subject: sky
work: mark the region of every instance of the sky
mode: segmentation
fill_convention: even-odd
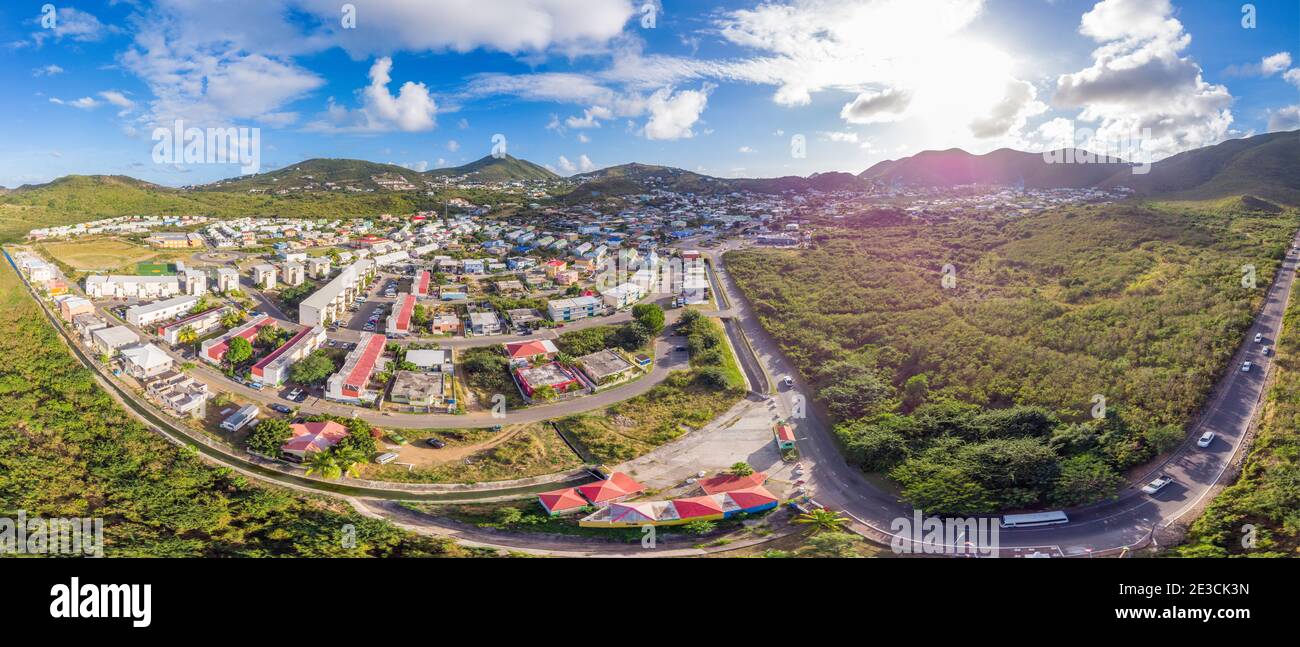
[[[1289,1],[1142,0],[771,0],[763,2],[688,0],[116,0],[68,2],[9,0],[0,7],[0,119],[0,186],[40,183],[68,174],[123,174],[170,186],[200,184],[258,169],[265,172],[313,157],[358,158],[424,170],[473,162],[503,141],[507,152],[566,175],[629,162],[670,165],[722,177],[765,177],[859,170],[927,149],[962,148],[978,154],[1004,147],[1036,151],[1075,145],[1151,160],[1233,138],[1300,128],[1300,3]],[[257,129],[258,163],[188,163],[159,153],[160,130],[174,131],[178,122],[206,133],[231,126]]]

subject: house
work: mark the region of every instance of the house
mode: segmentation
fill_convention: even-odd
[[[199,301],[199,296],[187,295],[152,303],[132,306],[126,310],[125,317],[128,322],[138,328],[144,328],[156,323],[174,319],[190,311]]]
[[[363,332],[357,345],[348,355],[341,369],[328,379],[325,394],[327,399],[345,402],[356,403],[372,401],[379,395],[369,390],[369,382],[385,349],[387,338],[381,334]]]
[[[474,335],[493,335],[502,333],[502,328],[500,320],[495,312],[486,311],[484,312],[473,312],[469,314],[470,322],[470,329]]]
[[[601,296],[604,303],[607,307],[614,309],[621,309],[632,305],[644,296],[644,290],[639,286],[633,283],[623,283],[602,291]]]
[[[579,357],[576,362],[586,376],[597,384],[605,384],[616,380],[635,368],[633,364],[617,351],[612,349],[605,349],[600,351]]]
[[[91,336],[94,331],[106,328],[108,327],[104,320],[95,314],[87,313],[74,316],[72,320],[74,328],[85,342],[89,344],[91,341]]]
[[[260,413],[258,407],[252,404],[248,404],[243,407],[223,421],[220,426],[224,430],[231,432],[237,432],[254,422]]]
[[[460,320],[456,315],[447,313],[434,315],[431,325],[432,331],[436,334],[455,334],[460,330],[461,326]]]
[[[284,284],[291,286],[297,286],[305,283],[305,264],[297,262],[285,262],[281,269],[281,279]]]
[[[575,488],[571,487],[542,493],[538,495],[539,504],[546,510],[547,514],[553,516],[577,512],[590,504]]]
[[[555,273],[554,280],[557,285],[564,286],[572,285],[578,283],[580,279],[580,273],[576,270],[565,270]]]
[[[253,284],[264,290],[270,290],[276,288],[276,269],[274,265],[268,264],[257,264],[252,267]]]
[[[645,486],[623,472],[613,472],[607,479],[576,487],[576,491],[593,504],[599,505],[622,500],[645,491]]]
[[[72,296],[59,300],[59,310],[61,318],[65,321],[72,321],[75,317],[85,314],[93,314],[95,310],[93,303],[89,300],[81,297]]]
[[[179,417],[191,416],[201,418],[205,415],[205,407],[209,392],[206,384],[171,368],[144,381],[146,392],[167,411]]]
[[[780,500],[760,485],[755,487],[696,497],[689,497],[665,501],[641,501],[632,503],[615,500],[579,521],[579,525],[585,527],[637,527],[647,525],[678,525],[700,520],[713,520],[731,518],[741,514],[755,514],[775,508]]]
[[[262,384],[278,386],[284,383],[288,378],[292,365],[305,358],[326,341],[326,331],[322,326],[303,328],[282,345],[258,361],[251,369],[252,378]]]
[[[699,485],[706,494],[713,494],[761,486],[767,481],[767,475],[763,472],[755,472],[747,476],[737,476],[730,474],[724,474],[700,480]]]
[[[405,404],[413,406],[429,408],[443,405],[449,390],[450,375],[442,373],[400,370],[395,372],[393,385],[390,391],[390,400],[395,403]]]
[[[553,359],[558,353],[558,349],[552,340],[533,340],[513,342],[504,344],[505,353],[510,359],[511,366],[525,366],[534,362],[535,358],[541,357],[546,361]]]
[[[269,325],[278,325],[269,316],[263,315],[252,319],[247,322],[228,331],[221,336],[203,341],[200,346],[200,358],[213,364],[221,363],[232,339],[240,336],[251,343],[256,337],[260,329]]]
[[[557,394],[566,392],[571,389],[580,387],[580,382],[570,371],[559,364],[554,362],[532,366],[521,366],[514,369],[516,380],[524,394],[531,398],[538,389],[549,386]]]
[[[519,280],[504,280],[496,283],[495,286],[497,292],[501,294],[507,294],[522,293],[526,291],[524,286]]]
[[[192,330],[196,335],[201,336],[219,327],[227,308],[223,306],[218,306],[162,325],[157,328],[157,334],[167,343],[174,346],[178,344],[181,331],[188,329]]]
[[[775,442],[779,450],[785,451],[786,450],[794,449],[796,441],[792,427],[787,422],[780,422],[774,426],[774,430]]]
[[[593,316],[602,313],[604,309],[600,300],[591,296],[582,296],[573,298],[548,301],[548,313],[552,321],[559,322],[569,322]]]
[[[473,274],[480,275],[485,273],[485,261],[482,259],[463,259],[463,272],[466,274]]]
[[[397,297],[392,312],[387,318],[386,333],[390,336],[404,336],[412,333],[412,319],[417,296],[412,294],[400,293]]]
[[[304,462],[309,454],[327,450],[334,446],[348,435],[348,429],[336,421],[323,421],[293,424],[289,426],[293,436],[281,446],[281,453],[284,458]]]
[[[430,288],[431,276],[429,270],[421,270],[414,279],[412,286],[412,292],[416,297],[423,298],[427,298],[430,293]]]
[[[110,356],[114,355],[117,350],[124,347],[139,343],[140,339],[136,333],[126,326],[116,326],[96,330],[91,333],[92,345],[99,353]]]
[[[505,314],[508,320],[514,327],[532,326],[538,324],[543,321],[542,316],[536,310],[529,308],[508,309]]]
[[[405,360],[415,365],[422,370],[429,370],[448,373],[453,373],[453,352],[449,349],[413,349],[406,352]]]
[[[85,279],[85,292],[91,299],[122,298],[159,299],[180,295],[182,287],[176,276],[91,275]]]
[[[174,360],[160,348],[151,343],[122,347],[119,352],[124,370],[128,375],[141,380],[153,377],[171,369],[174,365]]]
[[[234,268],[222,267],[216,269],[216,291],[224,293],[239,289],[240,284],[238,271]]]
[[[547,277],[554,279],[557,273],[566,270],[568,265],[565,261],[557,259],[552,259],[543,265],[544,270]]]

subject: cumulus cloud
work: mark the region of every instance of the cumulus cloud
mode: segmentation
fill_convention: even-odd
[[[103,24],[95,15],[70,7],[57,8],[55,26],[51,28],[42,28],[31,33],[30,41],[21,41],[13,45],[21,47],[33,42],[37,48],[43,46],[47,40],[57,42],[66,39],[73,42],[96,42],[102,40],[106,34],[116,30]],[[43,13],[32,21],[36,24],[41,24]]]
[[[1283,107],[1284,108],[1269,112],[1268,128],[1269,132],[1289,131],[1293,130],[1300,129],[1300,104]]]
[[[859,137],[856,132],[846,131],[823,131],[819,133],[823,139],[834,142],[859,143]]]
[[[1294,68],[1287,71],[1283,76],[1286,81],[1300,87],[1300,68]]]
[[[841,118],[850,123],[859,124],[879,123],[896,121],[902,118],[911,100],[910,95],[903,91],[897,91],[892,88],[877,92],[868,91],[858,94],[856,98],[842,107],[840,114]]]
[[[570,128],[580,129],[600,127],[600,120],[607,120],[612,118],[613,114],[610,109],[603,106],[593,106],[584,110],[581,118],[575,116],[571,116],[565,120],[565,125]]]
[[[576,166],[565,156],[561,155],[558,159],[559,169],[565,174],[572,174],[576,172]]]
[[[756,152],[753,148],[749,146],[741,146],[736,151],[742,154],[750,154]]]
[[[53,76],[64,72],[63,68],[54,64],[43,66],[31,70],[34,77],[48,76]]]
[[[437,105],[425,84],[409,81],[402,84],[397,94],[393,95],[388,86],[392,81],[392,60],[386,56],[373,62],[368,74],[370,82],[361,93],[362,105],[356,110],[349,110],[330,102],[324,119],[309,124],[308,129],[316,131],[373,132],[395,131],[414,132],[429,130],[435,126]],[[454,140],[447,145],[453,150]]]
[[[1142,149],[1157,157],[1222,141],[1233,119],[1229,107],[1233,99],[1225,86],[1207,83],[1197,62],[1180,54],[1191,41],[1167,0],[1103,0],[1082,16],[1080,32],[1100,43],[1088,68],[1059,76],[1052,102],[1060,108],[1081,108],[1079,119],[1096,125],[1096,139],[1101,144],[1127,140],[1150,133],[1142,142]]]
[[[692,127],[699,119],[707,104],[708,96],[714,86],[706,84],[698,90],[685,90],[673,92],[672,88],[665,88],[655,92],[647,101],[647,106],[650,116],[645,125],[643,131],[645,138],[653,140],[673,140],[694,137]]]
[[[1048,106],[1037,100],[1037,89],[1031,84],[1024,81],[1013,80],[1007,84],[1003,99],[986,115],[970,122],[971,133],[976,137],[983,139],[1003,136],[1012,131],[1018,131],[1023,128],[1028,118],[1045,112]]]
[[[579,155],[578,167],[581,172],[587,172],[594,169],[594,164],[586,154]]]

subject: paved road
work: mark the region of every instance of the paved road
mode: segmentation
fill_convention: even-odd
[[[1029,529],[1002,529],[999,537],[1003,557],[1039,552],[1060,556],[1081,556],[1146,544],[1154,528],[1165,527],[1181,520],[1211,494],[1238,450],[1260,406],[1272,357],[1262,355],[1262,346],[1275,344],[1297,268],[1297,256],[1288,254],[1268,294],[1264,306],[1199,421],[1181,447],[1160,464],[1154,465],[1132,486],[1125,489],[1116,501],[1069,511],[1070,524]],[[795,423],[802,463],[809,467],[811,489],[817,502],[852,516],[855,528],[875,538],[891,538],[891,521],[912,515],[913,510],[844,461],[827,421],[810,405],[807,418]],[[723,288],[728,291],[737,323],[751,341],[757,356],[770,375],[792,375],[797,382],[792,389],[778,394],[778,415],[788,418],[794,394],[811,392],[770,335],[763,330],[719,259],[729,247],[725,247],[709,253]],[[1140,493],[1139,486],[1161,473],[1174,477],[1175,481],[1153,497]],[[1211,446],[1201,450],[1195,440],[1207,429],[1218,435]],[[1244,373],[1239,368],[1246,359],[1254,363],[1255,369]],[[1253,343],[1255,333],[1263,335],[1263,343]]]

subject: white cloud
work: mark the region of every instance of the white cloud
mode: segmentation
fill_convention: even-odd
[[[612,118],[613,114],[610,109],[599,105],[585,109],[582,117],[571,116],[565,120],[565,125],[571,128],[578,129],[600,127],[600,120],[607,120]]]
[[[457,121],[457,127],[462,130],[469,129],[469,124],[468,119],[462,118]]]
[[[657,140],[673,140],[694,137],[692,127],[698,120],[707,104],[708,95],[714,86],[706,84],[698,90],[684,90],[674,93],[671,88],[660,89],[648,98],[647,105],[650,116],[643,129],[644,136],[648,139]]]
[[[53,64],[48,65],[33,69],[32,72],[33,76],[37,77],[46,76],[53,76],[64,72],[63,67]]]
[[[580,143],[590,143],[591,139],[584,133],[578,132],[577,138]]]
[[[447,142],[447,149],[451,152],[457,152],[461,147],[460,143],[456,140],[452,139]]]
[[[1285,71],[1290,67],[1292,60],[1290,53],[1284,51],[1266,57],[1262,59],[1259,66],[1261,74],[1265,76],[1271,76],[1276,73]]]
[[[742,146],[738,148],[738,152],[742,154],[750,154],[755,152],[754,148],[747,146]]]
[[[583,154],[579,156],[578,164],[580,172],[587,172],[594,169],[594,164],[587,155]]]
[[[849,123],[860,124],[880,123],[896,121],[903,117],[912,98],[906,91],[899,91],[891,88],[878,92],[869,91],[858,94],[853,101],[845,104],[840,111],[840,117]]]
[[[99,96],[103,98],[107,103],[121,108],[118,116],[124,116],[130,112],[135,106],[135,102],[128,98],[121,92],[113,90],[99,92]]]
[[[1198,63],[1179,54],[1191,41],[1167,0],[1102,0],[1081,18],[1080,32],[1099,42],[1090,68],[1058,77],[1053,103],[1061,108],[1083,108],[1077,118],[1096,125],[1095,149],[1137,137],[1143,137],[1142,148],[1156,158],[1223,140],[1233,119],[1229,107],[1233,99],[1226,87],[1205,82]],[[1150,137],[1143,136],[1148,128]]]
[[[1300,129],[1300,104],[1285,107],[1269,113],[1268,128],[1269,132],[1289,131],[1293,130]]]
[[[375,60],[369,71],[370,82],[362,92],[362,106],[353,112],[330,101],[324,118],[308,125],[307,129],[316,131],[375,132],[395,131],[414,132],[429,130],[435,126],[437,107],[425,84],[409,81],[403,83],[397,95],[393,95],[387,86],[391,83],[392,59],[386,57]]]
[[[856,132],[846,131],[824,131],[819,133],[823,139],[836,142],[858,143],[859,137]]]
[[[972,134],[981,139],[1000,137],[1011,132],[1019,132],[1025,125],[1028,118],[1045,112],[1048,106],[1037,100],[1037,89],[1031,84],[1024,81],[1013,80],[1007,84],[1003,100],[993,107],[989,113],[972,121],[970,127]]]
[[[97,17],[92,14],[70,7],[62,7],[57,9],[55,27],[48,29],[39,29],[31,34],[31,39],[38,48],[48,40],[59,41],[66,39],[75,42],[96,42],[100,40],[109,32],[114,30],[101,23]],[[41,18],[39,14],[34,22],[41,25]]]
[[[576,172],[576,167],[566,156],[560,155],[558,161],[559,169],[565,174],[572,174]]]
[[[78,99],[67,101],[54,97],[49,98],[49,102],[59,105],[66,105],[86,110],[95,108],[99,106],[100,102],[91,97],[87,96]]]
[[[1283,76],[1286,81],[1300,87],[1300,68],[1294,68],[1287,71]]]
[[[403,163],[402,166],[417,172],[423,173],[429,169],[429,162],[424,160],[416,162]]]

